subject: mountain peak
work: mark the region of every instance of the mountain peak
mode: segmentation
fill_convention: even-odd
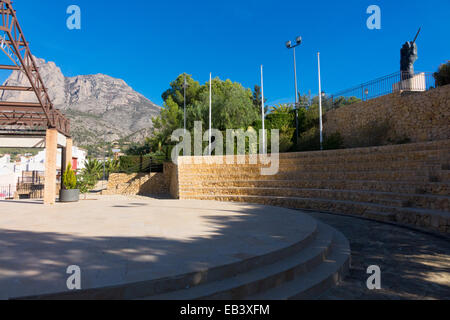
[[[58,66],[53,62],[47,62],[43,59],[35,57],[36,64],[53,103],[55,107],[62,110],[71,120],[72,133],[76,142],[83,145],[98,142],[98,137],[112,131],[114,133],[105,135],[105,140],[110,141],[130,135],[143,129],[148,129],[152,127],[151,118],[159,115],[161,108],[139,93],[135,91],[123,80],[99,73],[94,75],[80,75],[72,77],[65,77]],[[26,92],[3,91],[0,100],[4,101],[31,102],[37,101],[34,93]],[[29,82],[25,74],[20,71],[13,71],[4,85],[29,86]]]

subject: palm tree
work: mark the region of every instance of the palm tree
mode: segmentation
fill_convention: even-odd
[[[284,104],[278,104],[278,105],[271,107],[270,108],[270,112],[276,114],[284,114],[293,112],[294,108],[292,105]]]
[[[91,158],[89,158],[85,161],[84,165],[85,167],[82,171],[83,174],[93,176],[99,179],[102,177],[103,173],[103,165],[99,160]]]

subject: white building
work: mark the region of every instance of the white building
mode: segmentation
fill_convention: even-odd
[[[11,162],[11,155],[6,155],[0,158],[0,189],[5,189],[11,185],[15,187],[19,177],[22,177],[22,172],[30,172],[34,171],[41,172],[45,172],[45,150],[39,152],[36,156],[28,157],[21,156],[20,161]],[[84,150],[74,146],[72,149],[72,166],[74,170],[80,170],[84,168],[84,163],[88,153]],[[57,169],[61,170],[60,166],[61,162],[61,149],[58,149],[57,160]]]

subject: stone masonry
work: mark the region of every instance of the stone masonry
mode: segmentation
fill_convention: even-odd
[[[327,112],[325,116],[326,121],[324,127],[325,133],[332,134],[338,132],[343,137],[345,145],[349,147],[354,147],[355,138],[369,127],[379,126],[380,130],[387,131],[381,143],[386,144],[406,139],[412,142],[421,142],[450,139],[450,85],[423,92],[411,92],[395,93],[367,101],[346,106]]]

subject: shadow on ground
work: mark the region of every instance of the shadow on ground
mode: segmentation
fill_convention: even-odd
[[[338,229],[349,239],[352,252],[352,263],[350,272],[345,281],[322,296],[321,299],[450,299],[450,243],[444,239],[420,232],[413,231],[409,229],[356,218],[322,213],[308,213],[313,217]],[[378,265],[381,269],[381,290],[368,290],[366,284],[367,279],[371,275],[366,273],[367,268],[372,265]]]
[[[110,286],[176,275],[217,265],[218,261],[222,264],[234,263],[264,253],[291,245],[301,237],[302,227],[297,215],[287,214],[277,209],[278,215],[274,215],[274,209],[269,210],[265,207],[257,205],[245,205],[243,210],[238,212],[230,207],[223,209],[198,206],[189,207],[202,212],[199,231],[191,235],[187,233],[179,236],[167,233],[167,237],[96,237],[78,236],[74,233],[36,232],[12,230],[0,229],[0,298],[22,297],[46,293],[67,292],[66,280],[69,276],[66,272],[67,266],[76,265],[82,269],[82,288]],[[120,209],[120,219],[126,219],[129,212],[135,208],[152,208],[152,202],[133,200],[119,205],[115,203],[108,204],[111,210]],[[168,201],[164,208],[183,209],[182,205],[175,201]],[[136,220],[136,228],[146,228]],[[264,223],[261,223],[261,217],[265,217]],[[243,243],[238,248],[235,243]],[[9,219],[5,215],[1,219]]]
[[[228,211],[211,208],[211,215],[205,214],[203,223],[208,226],[201,236],[176,239],[161,237],[83,237],[59,233],[31,232],[0,229],[0,298],[22,296],[21,288],[28,286],[30,295],[39,293],[38,288],[46,288],[48,292],[62,292],[67,290],[65,269],[71,265],[81,266],[83,286],[91,287],[94,280],[96,287],[138,281],[143,278],[156,278],[168,275],[168,271],[178,275],[177,270],[207,268],[213,264],[213,257],[218,255],[217,248],[223,248],[219,255],[224,261],[233,262],[253,256],[256,245],[266,250],[273,246],[273,241],[284,242],[284,231],[269,225],[263,231],[255,229],[263,214],[259,205],[249,205],[238,215],[213,215],[212,211]],[[447,241],[428,235],[402,228],[353,218],[316,213],[310,215],[342,231],[350,241],[352,252],[352,268],[349,276],[342,284],[323,295],[321,299],[450,299],[450,245]],[[366,288],[366,268],[371,265],[381,266],[383,290],[371,291]],[[279,219],[286,229],[296,229],[292,222],[292,214],[280,214]],[[127,208],[148,206],[146,202],[132,201],[122,206],[125,216]],[[237,249],[229,246],[229,241],[245,237],[245,245]],[[199,205],[198,210],[210,210]],[[172,207],[179,207],[174,200]]]

